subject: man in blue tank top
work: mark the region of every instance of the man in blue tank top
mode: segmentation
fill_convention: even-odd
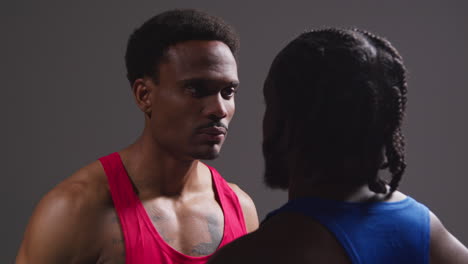
[[[230,244],[213,257],[210,263],[369,263],[375,264],[396,263],[468,263],[468,249],[447,231],[435,215],[420,203],[398,191],[398,186],[406,167],[403,136],[401,128],[405,112],[407,87],[406,72],[401,56],[388,41],[363,30],[330,28],[303,33],[286,46],[277,56],[273,62],[264,85],[264,94],[266,105],[263,127],[264,134],[263,149],[265,160],[265,182],[271,187],[289,190],[289,203],[269,214],[257,231]],[[379,176],[379,170],[388,170],[389,177]]]

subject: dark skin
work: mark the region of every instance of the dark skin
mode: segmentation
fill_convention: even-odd
[[[346,252],[334,236],[322,225],[309,217],[295,213],[282,213],[273,217],[254,232],[236,240],[219,251],[210,259],[209,264],[221,263],[225,264],[244,263],[289,263],[293,264],[298,263],[328,264],[326,263],[351,264]],[[468,249],[461,243],[447,230],[436,216],[431,211],[430,216],[430,264],[451,264],[468,263]],[[373,194],[365,185],[359,190],[354,191],[345,200],[351,202],[364,202],[369,200],[387,202],[397,201],[404,199],[405,195],[397,191],[393,195],[385,197]],[[343,199],[343,192],[338,195],[327,195],[321,197],[328,198]],[[324,193],[327,187],[321,185],[322,189],[316,193]]]
[[[210,170],[198,159],[211,159],[217,157],[227,134],[213,135],[202,129],[214,125],[227,127],[234,114],[234,94],[238,85],[237,66],[231,51],[224,43],[217,41],[187,41],[170,46],[164,61],[159,66],[158,81],[148,76],[136,80],[132,87],[136,103],[145,115],[145,126],[141,137],[133,144],[119,152],[125,167],[151,220],[163,239],[176,250],[189,256],[202,256],[211,254],[217,249],[223,235],[223,214],[214,194]],[[125,250],[122,233],[109,191],[106,177],[100,162],[93,162],[59,184],[42,199],[35,210],[28,226],[16,260],[17,264],[38,263],[125,263]],[[250,197],[234,184],[229,184],[239,198],[249,233],[258,227],[257,213]]]
[[[210,260],[209,264],[262,263],[278,264],[286,263],[293,264],[297,263],[326,264],[330,263],[339,264],[351,264],[345,250],[329,230],[312,218],[296,213],[289,213],[285,212],[274,216],[268,220],[258,230],[236,240],[217,252]],[[340,181],[320,184],[307,180],[314,177],[306,177],[318,172],[302,169],[295,163],[301,155],[292,148],[286,155],[289,162],[288,166],[289,184],[289,200],[301,197],[314,197],[351,202],[394,202],[404,200],[407,196],[397,191],[389,195],[377,194],[371,191],[366,184],[353,184]],[[468,263],[468,249],[449,233],[436,216],[431,211],[430,216],[430,264],[449,264]],[[274,144],[288,144],[288,125],[279,126],[278,123],[285,124],[277,118],[281,115],[278,108],[272,107],[278,99],[274,94],[266,92],[267,107],[264,118],[264,139],[268,139],[274,135],[287,135],[275,139]],[[272,160],[271,164],[285,160],[273,156],[269,156]],[[274,133],[279,129],[283,129],[282,133]],[[332,178],[340,179],[339,174]]]

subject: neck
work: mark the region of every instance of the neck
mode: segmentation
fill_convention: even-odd
[[[176,198],[190,192],[194,192],[202,190],[205,185],[211,183],[211,179],[205,176],[209,174],[208,168],[197,160],[185,160],[179,159],[166,151],[154,140],[149,132],[145,129],[140,138],[133,144],[119,152],[122,158],[122,161],[130,178],[138,191],[140,198],[145,197],[167,196]]]
[[[363,202],[378,198],[377,195],[369,189],[368,185],[364,183],[357,184],[355,183],[335,181],[321,182],[314,181],[314,176],[310,178],[298,175],[298,176],[290,178],[289,189],[289,200],[305,197],[316,197],[320,198],[352,202]],[[335,179],[340,179],[340,177],[335,177]]]

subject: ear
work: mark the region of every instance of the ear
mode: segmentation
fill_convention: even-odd
[[[152,89],[154,84],[150,81],[145,78],[140,78],[135,80],[133,84],[132,89],[135,100],[136,103],[139,109],[146,114],[151,114],[151,108],[152,104],[151,95]]]

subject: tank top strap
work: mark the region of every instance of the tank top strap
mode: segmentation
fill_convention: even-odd
[[[212,176],[216,195],[224,214],[225,231],[229,233],[224,234],[223,240],[221,246],[228,243],[233,240],[247,233],[245,221],[243,212],[238,198],[236,194],[229,185],[222,177],[217,170],[207,165],[206,166],[210,169]]]
[[[114,205],[114,207],[118,216],[123,234],[125,245],[126,259],[126,263],[134,263],[135,255],[136,254],[135,247],[140,239],[138,230],[139,230],[146,224],[137,217],[143,213],[141,213],[142,207],[138,197],[134,190],[133,186],[126,171],[119,154],[116,152],[99,159],[103,167],[107,177],[110,192]]]
[[[135,193],[132,184],[124,167],[119,154],[116,152],[104,157],[99,159],[103,167],[107,177],[108,182],[111,195],[116,209],[122,209],[133,206],[138,198]]]

